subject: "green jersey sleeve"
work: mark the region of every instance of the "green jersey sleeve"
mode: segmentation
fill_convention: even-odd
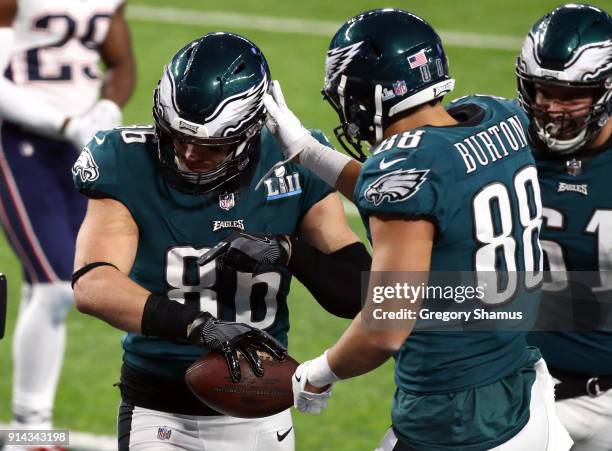
[[[97,133],[88,144],[84,147],[72,168],[73,181],[77,189],[88,197],[97,198],[107,197],[118,198],[118,188],[120,175],[117,158],[117,150],[120,138],[115,130],[110,130]]]
[[[427,136],[427,132],[418,131],[415,133],[409,132],[394,136],[380,144],[362,168],[356,186],[354,196],[361,214],[365,218],[372,214],[382,214],[414,219],[425,218],[435,223],[439,231],[443,232],[450,222],[457,204],[457,192],[458,188],[451,155],[444,152],[448,145],[444,141],[436,140],[434,136]]]

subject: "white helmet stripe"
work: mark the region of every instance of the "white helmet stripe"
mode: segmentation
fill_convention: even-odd
[[[344,121],[348,117],[345,108],[345,96],[344,94],[347,77],[343,74],[340,79],[340,80],[337,91],[341,110],[344,116]]]
[[[375,105],[375,114],[373,119],[375,130],[375,137],[376,143],[382,142],[383,137],[382,114],[382,85],[378,84],[375,87],[374,95]]]
[[[449,80],[444,80],[418,92],[396,104],[389,109],[388,116],[391,117],[400,112],[443,96],[449,93],[454,89],[455,81],[454,79],[447,79]]]

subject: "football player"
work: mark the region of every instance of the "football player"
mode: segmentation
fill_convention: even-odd
[[[268,65],[262,52],[249,40],[229,32],[210,33],[182,48],[166,66],[154,94],[154,127],[121,128],[96,134],[72,168],[77,188],[89,198],[87,213],[77,238],[74,283],[77,308],[129,333],[123,340],[124,355],[120,386],[122,399],[118,422],[119,450],[178,449],[293,450],[294,438],[289,410],[266,418],[242,419],[223,416],[201,403],[189,390],[184,381],[185,369],[207,350],[224,351],[234,380],[241,378],[234,353],[240,349],[256,372],[263,372],[255,350],[267,350],[280,359],[284,350],[271,337],[287,345],[289,272],[284,266],[292,251],[286,236],[295,235],[316,247],[308,257],[330,261],[370,261],[364,246],[347,226],[338,193],[306,169],[293,163],[277,164],[284,157],[274,138],[264,126],[263,96],[271,85]],[[267,168],[276,165],[276,169],[264,180],[261,191],[253,189]],[[330,145],[319,131],[311,132],[324,145]]]
[[[562,326],[550,331],[530,334],[529,341],[540,348],[553,376],[558,382],[555,388],[557,412],[575,442],[574,450],[611,450],[612,444],[612,330],[604,321],[610,312],[610,295],[612,288],[612,200],[610,192],[612,121],[608,119],[612,111],[612,19],[608,13],[592,6],[569,4],[557,8],[539,20],[528,34],[517,62],[519,100],[530,117],[529,138],[534,147],[542,194],[544,224],[541,236],[548,267],[555,278],[544,286],[543,304],[547,322],[554,321]],[[590,281],[590,274],[580,271],[601,272]],[[572,317],[576,320],[570,323],[563,319]],[[572,332],[572,326],[576,327],[582,332]]]
[[[48,429],[51,425],[52,407],[64,352],[65,336],[65,319],[73,300],[69,283],[74,259],[74,244],[79,225],[85,213],[86,201],[72,188],[70,170],[80,149],[98,129],[119,125],[121,118],[120,107],[127,101],[133,90],[135,73],[129,33],[125,19],[121,0],[1,0],[0,5],[0,163],[0,220],[6,236],[23,267],[22,302],[13,339],[13,406],[14,426],[18,428]],[[101,74],[98,65],[101,58],[107,69]]]
[[[416,320],[409,319],[375,330],[366,315],[372,313],[371,291],[378,286],[390,287],[401,275],[426,284],[428,271],[504,271],[509,277],[519,270],[525,277],[512,279],[517,283],[490,287],[481,302],[507,302],[517,291],[537,302],[542,261],[538,235],[541,218],[539,187],[532,153],[524,132],[529,122],[516,102],[487,96],[467,96],[444,108],[440,99],[454,87],[440,38],[428,23],[403,10],[381,9],[360,14],[343,25],[332,39],[327,55],[324,93],[342,120],[336,135],[354,155],[364,157],[365,144],[370,143],[374,151],[362,166],[339,154],[333,154],[312,139],[286,107],[278,88],[265,101],[287,158],[296,158],[350,195],[354,186],[354,196],[374,247],[367,304],[337,343],[322,355],[297,367],[293,380],[295,405],[302,412],[319,413],[326,405],[334,382],[367,373],[394,355],[396,389],[392,412],[392,424],[379,446],[378,450],[569,450],[571,440],[555,414],[552,380],[537,349],[526,346],[526,332],[413,331]],[[397,313],[384,302],[382,310]]]

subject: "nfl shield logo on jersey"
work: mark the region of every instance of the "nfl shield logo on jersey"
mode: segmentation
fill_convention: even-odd
[[[157,438],[160,440],[169,440],[172,432],[171,429],[166,426],[164,426],[158,428]]]
[[[581,160],[572,159],[567,161],[566,164],[567,173],[573,176],[577,176],[581,174],[582,172],[582,164]]]
[[[219,207],[225,210],[229,210],[235,206],[235,200],[234,193],[225,193],[219,195]]]

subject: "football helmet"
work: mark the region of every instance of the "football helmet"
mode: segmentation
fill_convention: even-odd
[[[529,133],[536,143],[541,142],[550,153],[566,154],[575,152],[592,140],[607,121],[612,108],[612,19],[608,13],[596,7],[586,5],[568,4],[559,7],[543,17],[535,24],[527,36],[516,64],[519,101],[530,117]],[[571,89],[577,96],[592,96],[594,100],[590,107],[585,108],[586,112],[577,116],[565,111],[554,112],[554,117],[545,109],[536,104],[536,86]]]
[[[362,161],[367,157],[364,151],[367,147],[381,141],[384,128],[413,108],[436,99],[440,99],[454,88],[454,79],[450,78],[448,70],[448,61],[439,36],[429,24],[414,14],[398,9],[377,9],[360,14],[346,22],[332,38],[327,54],[323,95],[336,111],[339,116],[341,123],[334,131],[340,143],[349,154]]]
[[[262,98],[270,83],[269,67],[263,54],[255,44],[243,37],[226,32],[208,34],[188,44],[176,54],[165,68],[154,94],[153,116],[158,144],[159,158],[166,178],[176,189],[193,194],[202,194],[215,190],[236,177],[244,170],[258,148],[258,138],[265,119],[265,111]],[[173,145],[173,141],[211,147],[229,146],[230,150],[224,160],[214,169],[201,172],[190,171],[179,159]]]

